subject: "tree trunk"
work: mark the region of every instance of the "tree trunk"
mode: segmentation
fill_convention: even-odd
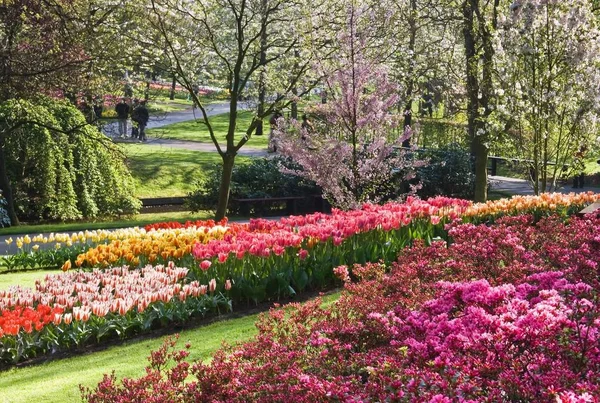
[[[409,80],[407,84],[406,95],[406,105],[404,111],[404,118],[403,131],[402,136],[406,131],[406,129],[412,125],[412,112],[413,102],[412,98],[414,89],[414,64],[409,62],[408,74]],[[409,39],[409,44],[410,58],[414,57],[417,31],[416,20],[417,4],[417,0],[411,0],[411,13],[408,21],[410,34]],[[402,147],[406,148],[410,147],[410,137],[402,142]]]
[[[176,75],[177,74],[173,73],[172,80],[171,89],[169,97],[170,100],[174,100],[175,95],[176,81]]]
[[[261,49],[260,54],[260,66],[263,66],[259,76],[258,101],[257,113],[260,120],[255,132],[256,135],[264,135],[264,127],[263,118],[266,95],[266,74],[263,67],[266,65],[266,55],[267,37],[266,24],[265,24],[260,34],[260,45]],[[263,18],[267,18],[266,14],[266,10],[268,6],[267,0],[262,0],[261,5],[263,14]]]
[[[0,134],[0,188],[2,189],[3,195],[6,200],[7,204],[7,212],[11,221],[11,226],[17,226],[20,224],[17,215],[16,215],[14,199],[12,190],[12,186],[9,179],[6,166],[6,162],[4,152],[4,134]]]
[[[223,162],[223,168],[220,186],[219,191],[219,196],[218,203],[215,216],[215,220],[220,220],[226,217],[227,210],[229,197],[230,187],[235,159],[235,155],[227,153],[222,156]]]
[[[482,136],[476,136],[473,142],[473,148],[475,152],[474,157],[475,159],[474,163],[475,167],[475,189],[474,200],[477,202],[485,202],[487,199],[487,173],[488,151],[488,147],[484,144]]]
[[[292,89],[291,90],[294,97],[294,99],[292,103],[291,104],[291,118],[297,120],[298,120],[298,105],[296,101],[296,97],[298,94],[298,89],[296,85],[293,85]],[[294,71],[297,71],[298,67],[298,60],[300,56],[300,52],[296,49],[294,52],[295,61],[294,64]]]

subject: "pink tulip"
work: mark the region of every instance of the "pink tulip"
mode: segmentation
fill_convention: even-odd
[[[203,260],[199,265],[202,270],[203,271],[207,271],[210,267],[212,263],[208,260]]]
[[[227,259],[229,254],[221,252],[219,253],[218,254],[218,259],[220,263],[224,263]]]

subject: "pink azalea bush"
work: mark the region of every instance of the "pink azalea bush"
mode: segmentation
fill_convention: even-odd
[[[430,246],[417,242],[388,267],[375,263],[336,268],[335,274],[345,281],[345,291],[337,303],[327,308],[321,307],[319,300],[270,311],[258,321],[259,334],[249,342],[220,350],[210,364],[184,363],[185,352],[171,351],[167,345],[153,356],[145,377],[117,382],[115,374],[107,375],[95,390],[85,390],[82,395],[90,402],[130,402],[148,398],[171,401],[260,402],[287,401],[309,402],[332,401],[490,402],[527,401],[594,402],[600,394],[600,302],[598,291],[600,256],[600,216],[564,221],[557,217],[545,218],[536,223],[528,216],[502,218],[494,225],[455,224],[449,230],[451,242],[437,241]],[[165,365],[170,356],[175,365]]]

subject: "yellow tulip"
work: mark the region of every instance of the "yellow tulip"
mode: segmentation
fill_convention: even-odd
[[[63,264],[62,269],[64,271],[70,270],[72,266],[71,261],[72,260],[68,260]]]

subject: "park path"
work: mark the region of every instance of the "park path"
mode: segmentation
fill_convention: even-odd
[[[217,152],[216,148],[213,143],[205,143],[156,137],[149,137],[144,146],[173,148],[190,150],[202,152]],[[162,114],[151,116],[148,124],[147,129],[157,129],[172,124],[196,120],[201,118],[201,113],[199,109],[194,108],[183,111]],[[118,123],[114,121],[103,126],[102,131],[116,143],[138,143],[138,141],[130,138],[120,138],[118,135]],[[238,155],[250,157],[263,157],[268,155],[266,148],[259,148],[246,146],[239,150]],[[229,112],[229,103],[209,104],[206,108],[208,117]],[[241,103],[240,110],[244,109],[247,106]]]

